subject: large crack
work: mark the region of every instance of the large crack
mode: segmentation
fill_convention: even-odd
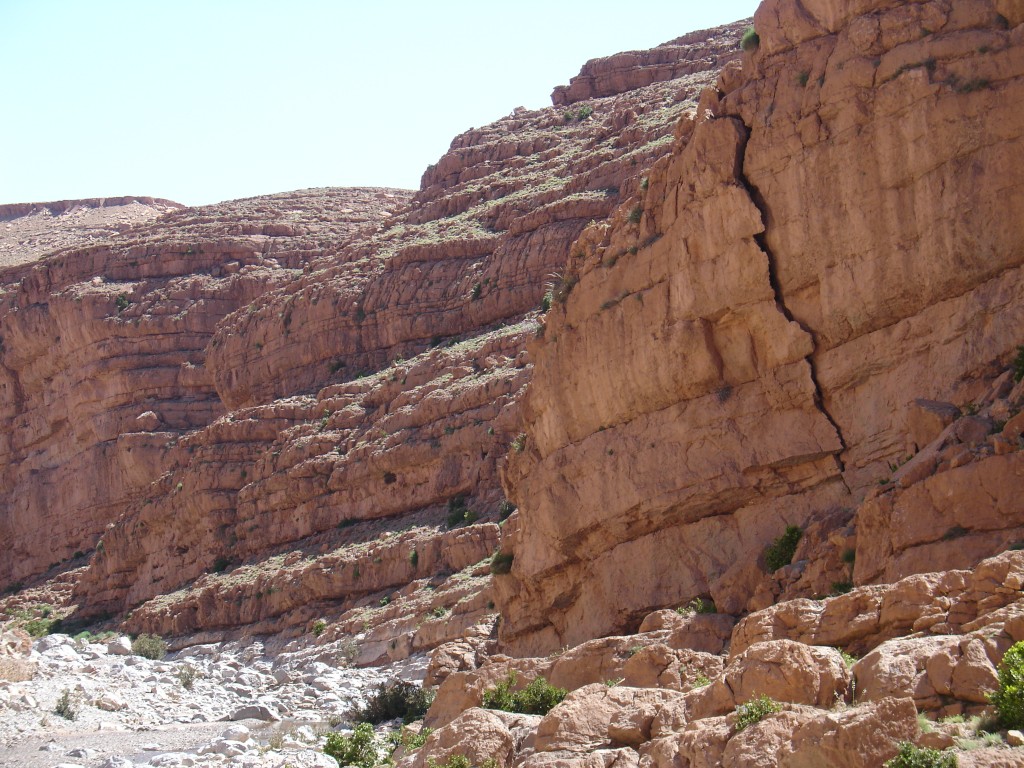
[[[825,405],[823,390],[819,381],[814,357],[819,345],[815,332],[797,319],[786,305],[778,277],[776,259],[767,242],[766,237],[768,223],[767,206],[759,190],[748,179],[744,170],[748,143],[751,129],[743,123],[744,136],[737,165],[737,177],[747,192],[752,203],[759,211],[764,228],[762,232],[754,236],[754,240],[767,258],[769,282],[773,292],[775,304],[778,309],[788,321],[796,324],[810,337],[813,347],[812,352],[804,358],[809,367],[811,380],[814,388],[813,398],[815,406],[835,430],[841,446],[840,450],[833,454],[839,469],[841,481],[848,492],[853,494],[845,477],[846,470],[842,455],[848,447],[840,425]]]

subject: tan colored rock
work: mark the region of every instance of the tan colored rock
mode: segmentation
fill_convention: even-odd
[[[984,748],[957,753],[958,768],[1021,768],[1024,764],[1024,755],[1020,749]]]
[[[722,765],[723,755],[733,730],[724,716],[704,719],[688,724],[678,737],[677,748],[676,765],[690,766],[688,768],[717,768]]]
[[[818,765],[848,766],[852,768],[876,768],[897,754],[900,742],[913,740],[918,732],[914,703],[909,698],[888,698],[877,702],[834,712],[822,713],[793,730],[791,737],[791,752],[778,763],[783,768],[800,768]]]
[[[484,691],[502,681],[514,670],[518,679],[512,690],[522,690],[536,677],[549,675],[551,661],[539,659],[523,659],[515,660],[500,656],[491,658],[489,662],[477,670],[451,673],[440,685],[434,701],[424,719],[425,726],[439,728],[448,725],[464,711],[481,705]]]
[[[467,757],[473,765],[478,765],[488,759],[494,759],[501,768],[509,768],[515,756],[515,742],[506,719],[489,710],[472,708],[462,713],[450,723],[431,734],[424,746],[400,763],[407,768],[426,768],[432,760],[442,765],[452,756],[459,755]],[[519,722],[533,721],[531,716],[519,715]]]
[[[941,434],[943,430],[959,418],[961,414],[960,409],[953,404],[919,398],[914,400],[907,412],[907,429],[910,439],[918,448],[922,448],[931,442]]]
[[[997,648],[976,636],[948,636],[944,637],[900,638],[885,642],[855,664],[853,670],[857,680],[858,701],[874,701],[893,696],[911,696],[919,710],[935,710],[953,700],[987,705],[989,696],[998,686],[996,666],[990,656],[1002,657]]]
[[[707,686],[689,694],[688,703],[689,718],[694,720],[726,714],[737,706],[763,695],[778,701],[822,707],[829,707],[846,698],[852,677],[839,652],[835,649],[807,645],[789,640],[776,640],[768,642],[756,643],[731,659],[722,676]]]
[[[675,650],[666,645],[657,644],[642,649],[631,656],[622,667],[623,683],[631,687],[660,687],[685,692],[719,676],[725,667],[721,656],[685,649]]]
[[[658,710],[667,702],[683,700],[678,692],[591,684],[573,691],[557,706],[542,719],[538,727],[535,748],[539,752],[586,752],[613,746],[636,746],[650,739],[651,726]]]
[[[1016,502],[1024,490],[1024,454],[1012,454],[988,457],[925,479],[906,489],[899,489],[866,501],[857,512],[858,538],[854,579],[859,584],[880,581],[893,581],[903,574],[933,570],[969,567],[994,551],[1000,551],[1024,536],[1024,512]]]

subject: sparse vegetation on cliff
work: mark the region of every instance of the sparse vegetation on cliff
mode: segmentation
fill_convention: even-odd
[[[957,757],[953,752],[917,747],[909,742],[902,742],[900,746],[900,750],[897,756],[888,761],[884,764],[885,768],[957,768]]]
[[[1015,382],[1019,382],[1024,379],[1024,346],[1018,346],[1016,356],[1013,363],[1013,377]]]
[[[490,572],[494,575],[502,575],[510,573],[514,559],[514,555],[510,553],[506,553],[499,550],[492,557],[490,563]]]
[[[750,25],[744,32],[740,41],[740,46],[743,51],[748,52],[752,52],[759,47],[760,39],[754,27]]]
[[[736,708],[736,712],[738,716],[735,725],[737,733],[771,715],[781,711],[781,705],[776,701],[765,695],[761,695]]]
[[[803,533],[802,529],[791,525],[786,528],[784,533],[765,549],[764,556],[765,565],[770,573],[790,564]]]
[[[566,697],[568,690],[551,686],[543,676],[536,677],[526,688],[517,691],[513,690],[517,682],[517,673],[513,670],[494,687],[484,691],[482,702],[483,708],[496,709],[524,714],[545,715]]]

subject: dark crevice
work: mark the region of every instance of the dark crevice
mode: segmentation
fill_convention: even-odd
[[[814,332],[794,317],[786,305],[778,278],[776,260],[766,240],[768,221],[767,207],[763,198],[759,191],[747,178],[743,170],[747,145],[746,139],[749,139],[749,127],[745,126],[745,139],[741,147],[737,165],[737,177],[747,191],[752,202],[758,209],[765,230],[754,236],[754,240],[767,258],[769,281],[773,292],[776,306],[788,321],[795,323],[810,336],[815,352],[818,348],[818,340]],[[813,351],[805,359],[809,366],[812,383],[814,387],[814,404],[832,426],[838,437],[841,447],[840,451],[834,454],[844,486],[852,493],[845,479],[845,466],[841,454],[848,448],[841,428],[825,405],[821,387],[818,377]]]

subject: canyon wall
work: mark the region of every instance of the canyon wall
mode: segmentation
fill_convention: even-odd
[[[640,186],[642,171],[670,150],[675,125],[715,76],[719,59],[739,56],[735,45],[742,23],[693,35],[690,73],[588,100],[569,109],[524,110],[455,138],[450,151],[425,173],[420,191],[380,227],[286,265],[302,268],[224,313],[203,351],[203,367],[224,410],[178,436],[155,463],[160,473],[119,507],[76,586],[77,619],[88,620],[132,610],[131,626],[143,632],[302,627],[329,603],[343,616],[386,598],[412,581],[440,572],[463,572],[495,550],[503,498],[497,467],[521,430],[519,406],[533,366],[523,350],[536,331],[536,318],[547,292],[555,292],[571,245],[590,221],[603,219]],[[413,626],[381,616],[406,638],[387,650],[402,653],[461,631],[456,620],[431,640]],[[477,542],[458,557],[433,544],[468,522]],[[280,556],[293,550],[306,552],[288,583],[319,584],[311,589],[279,589]],[[215,212],[173,213],[190,226],[216,220]],[[364,553],[384,534],[400,536],[382,549],[368,564]],[[474,621],[487,613],[486,600],[462,601]],[[344,577],[340,572],[347,561],[360,563]],[[466,509],[463,519],[451,520],[452,509]],[[414,551],[419,568],[408,568]]]
[[[225,413],[205,363],[205,349],[219,320],[272,287],[293,277],[300,265],[326,247],[314,235],[321,215],[335,220],[324,236],[337,240],[381,219],[408,198],[406,193],[383,190],[354,190],[332,195],[298,194],[287,197],[305,224],[288,214],[289,204],[263,205],[258,232],[244,226],[255,204],[251,200],[205,209],[172,212],[90,246],[97,230],[65,229],[62,214],[50,220],[51,236],[66,248],[40,262],[12,267],[3,273],[0,295],[0,392],[4,393],[0,407],[0,534],[10,547],[0,565],[0,584],[18,581],[92,549],[107,526],[163,472],[177,450],[177,438]],[[85,204],[63,206],[71,212],[90,208]]]
[[[745,611],[764,577],[758,555],[788,525],[805,526],[828,515],[848,520],[854,508],[918,447],[908,438],[907,419],[916,399],[950,400],[963,407],[981,397],[1020,344],[1024,304],[1020,167],[1024,60],[1020,32],[992,3],[898,2],[796,4],[765,0],[754,18],[761,45],[703,95],[693,120],[683,120],[672,156],[657,162],[641,192],[611,219],[584,232],[570,269],[574,287],[564,303],[547,315],[543,337],[531,347],[536,369],[524,406],[526,448],[511,459],[504,480],[520,510],[501,547],[515,556],[511,576],[496,579],[503,645],[517,652],[543,653],[599,635],[632,630],[649,610],[707,595],[730,614]],[[1003,527],[1020,531],[1019,515],[1008,516]]]

